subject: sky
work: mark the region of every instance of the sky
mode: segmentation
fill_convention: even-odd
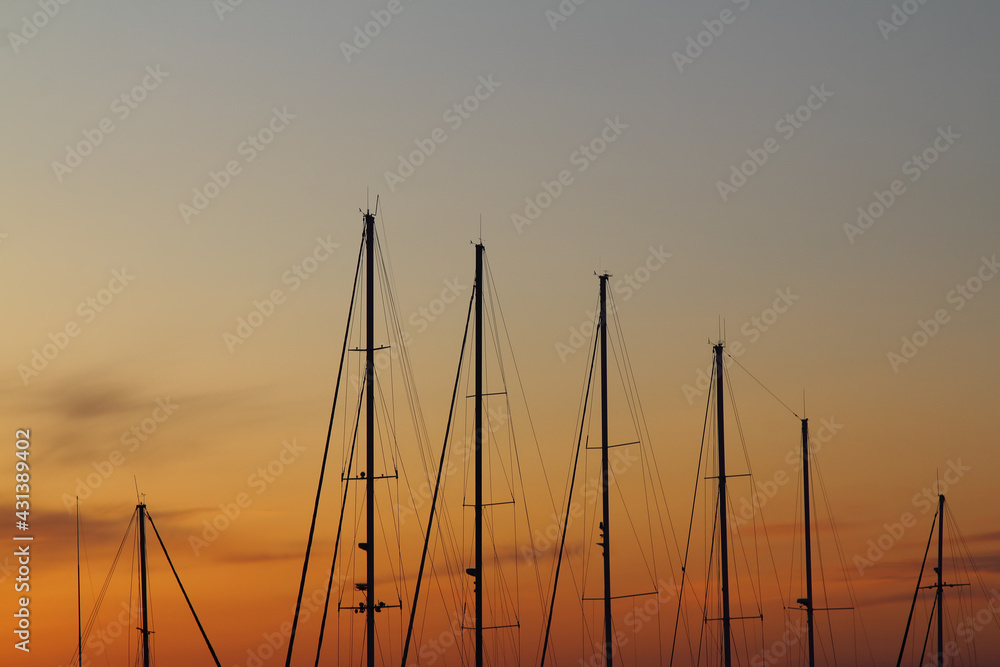
[[[1000,587],[1000,537],[996,515],[998,360],[991,347],[1000,331],[996,166],[1000,6],[985,0],[786,2],[768,0],[494,3],[415,0],[360,2],[185,0],[162,3],[9,0],[1,8],[0,272],[7,316],[0,339],[5,459],[2,507],[13,512],[17,429],[30,429],[31,652],[18,651],[8,633],[0,662],[43,667],[68,665],[76,642],[75,498],[79,496],[87,551],[83,605],[88,614],[141,493],[225,665],[281,664],[258,650],[291,617],[332,401],[362,226],[359,210],[375,206],[430,449],[400,443],[414,486],[426,480],[422,461],[442,443],[473,275],[475,240],[484,241],[523,395],[510,420],[525,451],[524,516],[544,531],[569,477],[598,284],[595,272],[608,272],[644,413],[664,506],[683,545],[698,466],[711,345],[721,334],[739,365],[730,368],[755,481],[775,483],[764,509],[783,593],[768,592],[764,643],[780,641],[784,604],[794,604],[796,483],[778,483],[799,438],[798,414],[830,435],[817,455],[860,614],[879,664],[895,657],[934,510],[925,500],[942,490],[989,590]],[[211,664],[160,560],[155,563],[161,660]],[[552,559],[518,563],[525,664],[533,663],[542,608],[532,571],[548,582]],[[571,587],[561,588],[557,659],[564,665],[590,660]],[[3,614],[11,626],[18,607],[13,539],[0,554]],[[426,503],[401,531],[399,555],[409,573],[416,569]],[[206,546],[190,541],[242,493],[253,502]],[[330,558],[339,500],[335,474],[323,507],[322,560]],[[1000,629],[996,616],[974,634],[980,661],[1000,661]],[[128,581],[111,586],[97,629],[107,630],[128,591]],[[640,590],[638,556],[625,548],[619,566],[624,590]],[[123,661],[131,649],[123,635],[90,659]],[[594,557],[593,539],[570,531],[570,554]],[[625,647],[648,662],[652,632]],[[623,601],[616,624],[636,628]],[[733,482],[734,506],[753,489]],[[842,582],[829,599],[841,607],[848,590]],[[331,459],[343,461],[342,438],[333,438]],[[672,558],[664,572],[680,577],[675,544]],[[462,507],[448,509],[461,538]],[[659,620],[673,628],[674,602]],[[423,640],[438,633],[432,612]],[[957,611],[947,625],[960,637]]]

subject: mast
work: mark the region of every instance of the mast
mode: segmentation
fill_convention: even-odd
[[[375,464],[374,420],[375,416],[374,363],[374,253],[375,216],[368,211],[365,216],[366,264],[366,386],[366,457],[366,538],[365,549],[367,556],[367,594],[366,617],[367,661],[368,667],[375,667],[375,613],[376,609],[374,548],[375,528],[375,500],[374,496]]]
[[[722,598],[723,648],[724,667],[732,667],[731,648],[731,628],[729,590],[727,504],[726,481],[726,467],[724,436],[723,356],[724,344],[721,342],[713,346],[715,355],[718,445],[719,517],[720,531],[720,549],[722,588]]]
[[[943,632],[943,545],[944,511],[945,496],[939,493],[938,522],[938,565],[936,569],[937,575],[937,666],[944,666]]]
[[[805,604],[807,620],[809,667],[815,667],[814,638],[814,609],[812,567],[811,540],[810,476],[809,467],[809,450],[808,419],[801,419],[802,441],[804,509],[805,549],[806,590],[806,598],[798,601]]]
[[[482,444],[483,424],[483,307],[482,299],[483,289],[483,261],[484,247],[481,242],[476,245],[475,336],[476,355],[475,388],[476,397],[475,412],[475,555],[475,621],[476,667],[483,667],[483,448]]]
[[[78,607],[78,666],[82,667],[82,609],[81,586],[80,553],[80,526],[79,495],[76,498],[76,540],[77,562],[77,575],[78,583],[77,587]]]
[[[939,493],[937,510],[938,562],[934,570],[937,575],[937,582],[926,586],[921,586],[924,571],[934,536],[934,523],[929,535],[907,622],[904,630],[903,639],[896,665],[898,667],[902,664],[915,607],[920,589],[935,589],[935,596],[924,640],[922,656],[926,649],[934,619],[935,608],[937,615],[937,665],[944,665],[943,628],[943,590],[947,587],[958,587],[971,585],[967,583],[944,583],[943,571],[944,523],[945,496]]]
[[[612,667],[613,659],[613,650],[611,603],[610,548],[609,531],[609,499],[608,478],[609,456],[608,421],[607,343],[607,311],[606,306],[608,273],[600,274],[600,319],[601,353],[602,444],[601,477],[603,514],[602,530],[604,593],[605,663],[607,667]]]
[[[149,636],[150,632],[148,624],[148,599],[146,537],[145,529],[146,511],[146,504],[140,503],[137,507],[139,514],[140,567],[141,601],[141,607],[142,625],[140,629],[142,640],[143,667],[150,667]]]

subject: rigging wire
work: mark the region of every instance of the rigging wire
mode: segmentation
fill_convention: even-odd
[[[679,622],[682,616],[681,612],[683,601],[683,593],[687,578],[687,570],[694,519],[697,503],[697,492],[701,479],[702,473],[701,468],[705,450],[706,436],[708,431],[709,419],[712,403],[712,394],[710,386],[705,413],[702,434],[695,479],[695,491],[692,498],[692,505],[689,523],[689,527],[681,569],[681,581],[678,596],[678,604],[671,647],[671,651],[668,666],[672,667],[675,653],[676,642]],[[714,368],[715,362],[713,358],[711,377],[715,377]],[[690,636],[688,636],[689,649],[691,649]],[[704,610],[700,609],[704,617]]]
[[[136,513],[134,510],[132,516],[116,552],[110,569],[99,594],[95,599],[94,606],[83,631],[83,643],[86,644],[92,630],[99,617],[99,611],[102,605],[108,590],[113,575],[124,549],[136,518]],[[78,657],[78,652],[74,650],[73,657]]]
[[[351,317],[360,274],[365,245],[363,237],[359,252],[352,296],[341,355],[341,359],[330,418],[327,437],[321,464],[319,480],[304,560],[294,615],[290,633],[285,665],[290,667],[294,643],[305,586],[309,559],[311,553],[326,467],[334,420],[335,410],[339,394],[342,372],[347,351],[348,337],[352,321]]]
[[[163,541],[151,517],[147,510],[146,517],[155,534],[168,563],[180,589],[202,635],[217,667],[222,667],[214,648],[210,641],[187,593],[174,566]]]
[[[847,564],[847,559],[842,540],[840,538],[839,526],[834,516],[830,500],[830,495],[827,490],[820,457],[817,451],[810,449],[810,459],[813,463],[812,470],[818,480],[824,507],[827,511],[827,518],[837,551],[838,557],[849,599],[855,615],[861,627],[861,632],[865,642],[872,665],[876,664],[874,654],[861,609],[859,605]],[[854,662],[858,664],[857,655]],[[833,636],[829,639],[833,642]]]
[[[726,355],[738,366],[771,395],[779,403],[783,406],[794,416],[798,419],[802,418],[792,409],[786,404],[773,392],[757,378],[744,367],[738,361],[733,355],[726,351]]]
[[[611,299],[612,305],[611,313],[616,325],[615,330],[619,337],[622,350],[631,385],[635,394],[635,403],[638,409],[639,421],[642,425],[642,430],[645,434],[646,442],[650,441],[649,431],[641,401],[641,397],[636,389],[637,385],[628,347],[624,338],[620,321],[618,317],[618,311],[612,291]],[[655,479],[658,483],[663,504],[671,534],[678,557],[680,556],[680,548],[670,510],[666,500],[666,493],[663,484],[663,477],[660,473],[658,462],[656,458],[655,449],[648,447],[648,455],[653,465],[652,471],[655,472]],[[666,535],[663,534],[664,544],[668,547],[667,554],[670,559],[669,545],[666,544]],[[670,563],[673,567],[672,558]]]
[[[341,540],[343,523],[348,493],[350,486],[344,483],[344,492],[341,505],[342,509],[338,523],[337,534],[334,546],[334,551],[327,588],[323,613],[320,625],[314,667],[318,667],[326,628],[331,593],[336,572],[336,564]],[[348,465],[345,476],[350,477],[355,447],[357,442],[358,427],[360,423],[360,413],[362,404],[361,395],[365,390],[366,380],[362,380],[359,396],[354,435],[351,442],[351,451],[348,457]]]
[[[458,369],[448,418],[440,462],[438,469],[429,515],[425,541],[420,563],[411,611],[411,616],[402,655],[402,665],[405,667],[415,615],[419,598],[420,584],[425,565],[428,548],[441,479],[445,464],[448,440],[450,435],[452,420],[463,363],[465,346],[468,334],[476,288],[474,286],[470,301],[465,329],[458,365]]]
[[[723,366],[724,375],[730,380],[728,386],[738,433],[751,481],[751,489],[755,488],[753,472],[750,461],[741,420],[730,372]],[[764,534],[766,544],[780,599],[786,599],[781,587],[781,579],[779,574],[766,524],[764,520],[762,507],[754,508],[755,517],[758,511],[761,517],[761,528]],[[783,610],[783,619],[786,625],[788,621],[787,610]],[[757,563],[758,571],[758,583],[762,582],[759,569],[760,565],[758,557]]]
[[[500,350],[499,328],[503,328],[503,338],[508,342],[506,348],[509,352],[514,373],[518,388],[524,407],[534,446],[553,513],[557,515],[558,511],[552,490],[552,486],[540,445],[533,419],[528,403],[514,349],[510,342],[510,336],[499,294],[496,288],[489,256],[484,250],[484,272],[489,291],[492,317],[498,354]],[[525,508],[525,517],[530,548],[533,554],[537,552],[534,542],[535,533],[531,524],[531,519]],[[545,606],[545,596],[539,568],[535,568],[535,582],[541,605]],[[512,450],[517,464],[522,496],[526,496],[521,472],[520,449],[515,446]],[[509,415],[511,408],[505,372],[501,363],[501,371]],[[536,659],[541,649],[536,648]],[[573,568],[571,563],[569,572],[573,573]],[[493,306],[495,302],[495,313]]]
[[[567,511],[553,578],[553,584],[549,610],[542,647],[540,667],[544,667],[545,660],[554,609],[560,569],[568,528],[571,503],[579,456],[583,441],[583,421],[586,417],[586,408],[589,402],[584,400],[582,411],[579,415],[581,421],[572,471],[570,475],[567,497]],[[596,357],[597,341],[595,336],[587,384],[585,391],[585,396],[589,395]]]

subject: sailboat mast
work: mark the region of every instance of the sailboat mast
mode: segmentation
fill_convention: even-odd
[[[375,433],[374,333],[374,272],[375,254],[374,250],[375,216],[369,212],[365,213],[366,265],[366,341],[367,345],[366,354],[366,437],[367,441],[366,454],[366,511],[367,598],[366,615],[367,665],[371,667],[375,666],[375,613],[376,609],[374,548],[375,532],[375,499],[374,494],[375,446],[374,437]]]
[[[76,539],[77,561],[77,584],[78,604],[78,667],[82,667],[82,607],[81,584],[80,555],[80,526],[79,495],[76,498]]]
[[[722,582],[722,591],[723,654],[725,667],[732,667],[731,646],[731,629],[729,585],[728,542],[725,441],[724,436],[723,345],[723,342],[713,345],[715,355],[718,446],[719,516],[720,534],[720,567]]]
[[[609,500],[608,477],[609,459],[608,416],[607,346],[607,286],[609,274],[600,274],[600,314],[601,360],[602,459],[601,468],[603,517],[602,528],[603,550],[604,605],[605,653],[606,658],[605,663],[607,667],[612,667],[613,659],[613,647],[611,604],[610,548],[609,529]]]
[[[808,419],[801,419],[802,441],[803,478],[805,547],[806,592],[805,605],[806,606],[809,667],[815,667],[814,638],[814,611],[812,565],[811,536],[810,474],[809,467],[809,448]]]
[[[150,662],[148,613],[147,557],[145,525],[146,506],[141,503],[137,507],[139,514],[140,572],[142,626],[140,630],[142,638],[143,667],[150,667]]]
[[[938,656],[937,665],[944,665],[943,628],[943,541],[944,519],[944,510],[945,496],[939,493],[938,522],[938,554],[937,579],[937,642]]]
[[[475,386],[476,399],[475,410],[475,554],[475,622],[476,666],[483,667],[483,505],[483,315],[483,262],[484,246],[480,242],[476,247],[475,335],[476,357]]]

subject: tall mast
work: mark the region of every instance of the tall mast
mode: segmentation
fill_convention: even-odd
[[[82,667],[82,609],[81,586],[80,553],[80,526],[79,495],[76,498],[76,539],[77,561],[77,574],[78,584],[77,588],[78,600],[78,666]]]
[[[367,520],[365,549],[367,556],[367,594],[366,617],[367,661],[368,667],[375,667],[375,614],[376,610],[374,549],[375,529],[375,499],[374,492],[375,470],[375,457],[374,420],[375,416],[374,361],[374,272],[375,254],[374,250],[375,218],[370,211],[365,213],[366,267],[366,383],[365,387],[367,424],[366,429],[367,446],[366,451],[366,500]]]
[[[811,542],[810,476],[809,467],[809,450],[808,419],[801,419],[803,474],[805,546],[806,600],[798,600],[805,603],[807,619],[809,667],[815,667],[814,640],[814,611],[812,565]]]
[[[608,419],[607,345],[607,311],[606,306],[608,273],[600,274],[600,319],[601,353],[602,451],[601,476],[603,515],[602,530],[604,593],[605,663],[607,667],[612,667],[613,659],[613,643],[612,630],[609,519],[609,500],[608,477],[609,460]]]
[[[943,626],[943,592],[945,587],[958,587],[971,585],[967,583],[956,583],[948,584],[944,583],[943,570],[943,548],[945,497],[942,493],[938,495],[937,524],[938,548],[937,567],[933,569],[937,574],[937,583],[926,586],[921,586],[924,572],[934,535],[934,527],[932,521],[932,529],[929,535],[926,548],[906,625],[904,630],[903,639],[896,665],[898,667],[902,664],[912,619],[920,589],[935,589],[935,599],[928,625],[928,634],[924,642],[925,651],[935,608],[937,612],[937,665],[944,665]]]
[[[728,540],[726,478],[726,466],[724,434],[723,352],[724,344],[721,342],[713,346],[715,355],[717,412],[719,503],[720,547],[722,591],[723,654],[725,667],[732,667],[731,649],[731,629],[729,589]]]
[[[475,335],[476,357],[475,384],[476,401],[475,406],[475,583],[475,620],[476,666],[483,667],[483,505],[483,330],[483,262],[484,246],[480,242],[476,247],[475,310]]]
[[[944,511],[945,496],[939,493],[938,522],[938,565],[936,569],[937,573],[937,650],[938,656],[937,665],[944,666],[943,629],[943,545]]]
[[[139,514],[140,567],[141,601],[141,607],[142,625],[140,629],[142,640],[143,667],[149,667],[150,663],[148,613],[147,561],[145,523],[146,515],[146,504],[140,503],[137,507]]]

